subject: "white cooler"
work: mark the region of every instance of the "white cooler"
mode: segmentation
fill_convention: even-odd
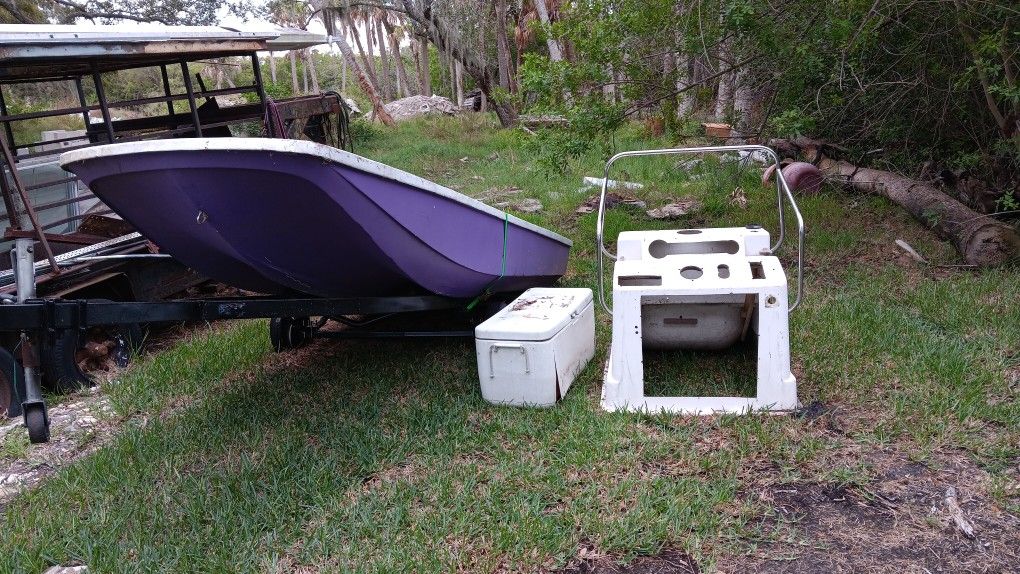
[[[591,289],[575,288],[532,288],[475,329],[477,361],[482,397],[491,403],[524,406],[552,406],[565,395],[576,376],[593,356],[595,343],[593,298]]]

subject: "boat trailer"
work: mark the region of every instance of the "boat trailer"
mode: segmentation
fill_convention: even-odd
[[[343,298],[234,297],[146,302],[116,302],[101,300],[79,300],[27,298],[20,302],[13,299],[0,299],[0,331],[20,332],[20,342],[13,362],[15,378],[23,372],[23,382],[12,386],[24,393],[22,403],[24,421],[31,443],[47,442],[49,438],[49,420],[39,378],[39,347],[50,344],[70,330],[85,330],[91,327],[128,324],[168,322],[196,322],[235,319],[270,318],[270,341],[275,351],[285,351],[301,347],[316,338],[345,339],[366,338],[447,337],[474,337],[473,325],[492,314],[494,308],[513,298],[514,294],[498,294],[484,302],[431,295]],[[470,320],[471,328],[457,327],[411,330],[378,328],[386,318],[420,316],[430,312],[441,311],[453,313],[459,310],[461,319]],[[339,330],[325,330],[326,322],[331,319],[347,327]]]

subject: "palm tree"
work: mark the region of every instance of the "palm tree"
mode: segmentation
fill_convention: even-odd
[[[397,97],[404,97],[412,95],[412,88],[407,73],[400,47],[400,43],[404,35],[404,26],[399,20],[399,16],[396,16],[399,26],[395,26],[391,23],[390,18],[394,14],[386,13],[382,20],[383,26],[385,27],[390,48],[390,51],[393,55],[395,62],[399,87]]]
[[[353,34],[357,41],[358,37],[357,31],[352,24],[352,20],[349,14],[341,8],[331,7],[325,7],[317,12],[328,33],[346,61],[347,66],[353,70],[361,88],[368,96],[372,104],[375,116],[385,125],[392,126],[396,124],[385,108],[374,85],[370,80],[366,72],[358,62],[354,52],[343,33],[337,34],[338,28],[337,21],[344,21],[348,23],[347,27]]]

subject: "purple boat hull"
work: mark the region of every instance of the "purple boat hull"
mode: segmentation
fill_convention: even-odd
[[[240,288],[267,293],[298,292],[324,297],[377,296],[422,290],[451,297],[474,297],[485,291],[514,291],[552,283],[565,272],[570,240],[415,176],[328,146],[300,141],[245,138],[167,140],[109,145],[64,153],[61,164],[79,176],[98,197],[162,249],[201,274]]]

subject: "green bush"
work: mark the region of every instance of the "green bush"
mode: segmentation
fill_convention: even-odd
[[[356,147],[367,145],[382,136],[382,131],[378,126],[371,122],[359,118],[357,119],[352,119],[350,123],[350,131],[352,139]]]

